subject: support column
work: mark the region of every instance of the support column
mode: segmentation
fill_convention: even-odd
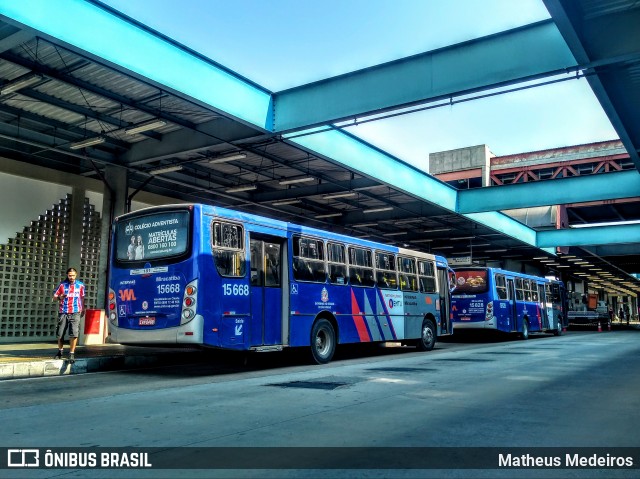
[[[82,246],[83,234],[84,212],[85,192],[84,188],[72,187],[72,196],[70,216],[70,233],[66,269],[73,267],[78,271],[78,279],[82,280],[84,272],[85,275],[87,271],[82,271]]]
[[[100,308],[104,308],[106,304],[107,294],[107,280],[109,257],[111,249],[111,226],[115,217],[126,212],[126,204],[128,189],[128,177],[126,169],[112,165],[107,165],[104,173],[106,184],[103,189],[104,193],[103,199],[102,218],[98,287],[97,306]]]

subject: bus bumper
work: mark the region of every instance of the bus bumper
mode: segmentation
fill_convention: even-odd
[[[460,330],[473,329],[483,329],[496,330],[496,319],[494,316],[491,320],[487,321],[474,321],[454,322],[453,324],[455,332],[456,329]]]
[[[121,328],[109,322],[109,331],[108,342],[122,344],[178,344],[203,345],[203,330],[204,318],[200,315],[196,315],[192,321],[183,325],[177,327],[158,329],[131,329]]]

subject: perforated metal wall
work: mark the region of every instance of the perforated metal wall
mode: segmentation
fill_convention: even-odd
[[[34,341],[55,339],[55,328],[57,321],[57,304],[51,302],[51,297],[54,289],[60,281],[66,277],[69,250],[71,205],[72,196],[70,194],[26,227],[5,245],[0,245],[0,342]],[[78,269],[78,277],[86,284],[86,295],[85,302],[88,308],[96,307],[101,222],[99,213],[94,208],[85,197],[83,211],[82,239],[80,265],[72,265]]]

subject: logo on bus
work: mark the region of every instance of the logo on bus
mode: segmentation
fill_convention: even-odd
[[[389,308],[393,308],[398,306],[402,306],[402,301],[398,300],[389,299],[388,302]]]
[[[326,303],[327,302],[329,301],[329,296],[328,292],[326,288],[323,288],[321,292],[321,301]]]
[[[124,290],[119,290],[119,294],[121,302],[122,301],[133,301],[137,299],[136,297],[133,289],[126,289]]]
[[[134,230],[134,227],[132,223],[128,223],[125,228],[125,232],[128,236],[129,235],[133,234]]]

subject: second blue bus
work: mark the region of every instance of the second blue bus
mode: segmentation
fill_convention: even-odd
[[[524,339],[528,338],[530,332],[550,332],[559,336],[567,326],[566,313],[567,309],[565,288],[561,281],[489,267],[455,268],[456,286],[452,293],[452,320],[455,330],[491,330],[517,334]]]

